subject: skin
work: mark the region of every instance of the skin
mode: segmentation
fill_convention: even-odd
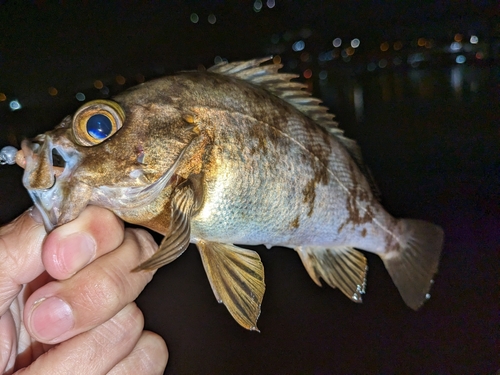
[[[37,211],[26,212],[11,223],[0,229],[0,370],[6,374],[91,374],[162,374],[168,358],[168,352],[165,343],[159,335],[143,330],[143,315],[133,301],[152,278],[154,271],[130,273],[130,270],[153,254],[157,247],[151,236],[143,230],[129,229],[124,230],[123,222],[106,209],[89,206],[73,221],[46,234]],[[57,302],[65,301],[65,307],[57,309]]]

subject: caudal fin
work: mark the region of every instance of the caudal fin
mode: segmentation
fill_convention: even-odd
[[[443,230],[439,227],[433,224],[420,220],[402,219],[403,233],[406,239],[406,244],[403,244],[402,248],[384,253],[381,257],[387,270],[406,304],[416,311],[428,298],[428,293],[433,281],[432,279],[438,269],[438,265],[443,244],[444,236]]]

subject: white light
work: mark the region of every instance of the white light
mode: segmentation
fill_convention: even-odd
[[[360,40],[358,38],[354,38],[356,39],[351,40],[351,47],[354,48],[358,48],[360,44]]]
[[[198,23],[199,19],[199,17],[196,13],[192,13],[190,16],[190,19],[192,23]]]
[[[12,100],[9,104],[10,109],[13,111],[18,110],[22,108],[21,104],[17,101],[19,100]]]
[[[208,17],[208,22],[211,24],[215,24],[216,22],[216,16],[214,14],[210,14]]]
[[[292,49],[297,52],[300,51],[302,51],[305,47],[305,42],[301,40],[299,40],[292,45]]]
[[[260,12],[262,8],[262,1],[260,0],[255,0],[254,5],[253,3],[253,8],[255,12]]]
[[[473,44],[477,44],[478,42],[479,41],[477,36],[476,35],[472,35],[470,38],[470,43]]]
[[[341,38],[335,38],[333,41],[333,46],[337,48],[341,46],[342,42]]]
[[[275,0],[267,0],[267,4],[268,8],[274,8],[275,4]]]
[[[78,101],[84,101],[86,97],[85,96],[83,93],[79,92],[75,95],[75,96]]]
[[[456,63],[461,64],[465,63],[466,61],[466,57],[463,55],[458,55],[456,58]]]

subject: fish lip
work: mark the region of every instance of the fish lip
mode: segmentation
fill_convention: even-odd
[[[56,226],[61,225],[62,206],[66,198],[65,189],[72,174],[79,163],[80,157],[78,152],[73,148],[69,151],[60,144],[56,143],[50,135],[45,134],[36,137],[33,141],[27,140],[22,140],[21,147],[25,156],[26,164],[23,179],[23,184],[27,190],[34,204],[40,211],[46,231],[50,233]],[[45,172],[50,174],[53,180],[53,186],[38,188],[31,185],[30,175],[39,168],[44,160],[48,168]],[[60,167],[54,166],[52,155],[54,149],[64,161],[65,167]]]

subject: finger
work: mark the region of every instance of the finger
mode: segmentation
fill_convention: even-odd
[[[16,357],[17,339],[17,334],[13,317],[8,310],[0,319],[0,371],[2,371],[2,374],[10,372],[13,368],[15,361]]]
[[[45,229],[41,223],[41,218],[39,212],[35,209],[30,209],[24,213],[12,222],[0,228],[0,316],[6,312],[12,301],[22,288],[22,285],[31,281],[40,275],[44,270],[40,255],[41,245],[46,235]]]
[[[115,249],[122,243],[124,229],[123,222],[109,210],[95,206],[88,206],[76,219],[68,223],[57,228],[48,235],[43,245],[42,252],[42,257],[43,263],[48,273],[54,278],[60,280],[67,279],[95,259]]]
[[[150,234],[144,230],[136,229],[128,229],[125,233],[125,240],[116,250],[101,257],[83,269],[68,280],[51,282],[34,292],[27,301],[24,316],[27,328],[31,335],[41,342],[53,344],[62,341],[93,328],[111,318],[126,305],[137,298],[139,294],[155,273],[151,271],[141,272],[131,272],[135,267],[156,252],[157,246]]]
[[[24,375],[45,374],[61,375],[72,374],[76,375],[101,374],[106,374],[118,363],[131,353],[141,336],[144,322],[142,313],[134,303],[130,303],[109,320],[89,331],[81,334],[56,346],[41,356],[25,370]]]
[[[137,344],[131,353],[115,366],[107,375],[125,375],[148,374],[148,375],[163,374],[168,360],[168,351],[164,340],[158,335],[149,331],[144,331],[141,336]]]

